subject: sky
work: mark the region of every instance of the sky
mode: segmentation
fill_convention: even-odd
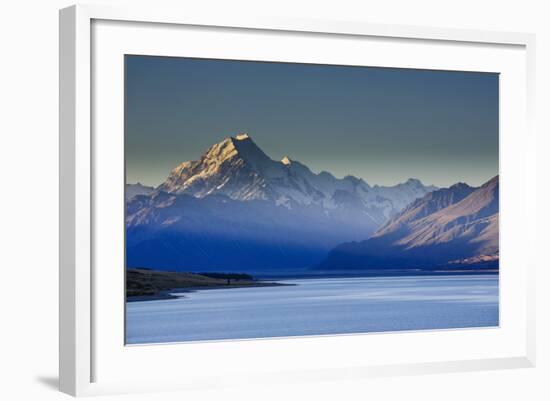
[[[499,74],[368,67],[262,62],[127,55],[125,59],[125,146],[127,182],[156,186],[163,182],[174,167],[187,160],[197,160],[211,145],[240,132],[247,132],[257,145],[275,161],[286,156],[307,165],[314,172],[327,171],[338,177],[352,175],[362,178],[370,184],[393,185],[411,178],[419,178],[423,183],[446,187],[458,182],[480,185],[498,173],[498,124]]]

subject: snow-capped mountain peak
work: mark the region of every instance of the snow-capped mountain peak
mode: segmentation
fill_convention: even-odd
[[[197,161],[186,161],[175,168],[158,190],[178,194],[187,194],[200,198],[215,194],[222,194],[238,201],[267,200],[288,208],[298,205],[317,205],[329,211],[352,207],[358,208],[373,221],[377,224],[382,224],[411,202],[436,188],[424,186],[419,180],[413,179],[391,187],[377,186],[372,187],[362,179],[349,175],[341,179],[326,172],[314,173],[305,165],[286,156],[280,161],[273,160],[256,144],[248,134],[240,133],[233,137],[229,137],[211,146]]]
[[[248,134],[244,133],[238,133],[235,137],[235,139],[239,141],[243,140],[250,139],[250,136]]]
[[[274,162],[271,158],[264,153],[256,144],[248,134],[239,134],[234,137],[229,138],[229,139],[237,153],[237,156],[242,159],[258,172],[262,172],[270,168]]]

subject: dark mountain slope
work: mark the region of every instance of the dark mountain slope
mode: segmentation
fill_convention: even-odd
[[[499,181],[497,175],[479,188],[474,189],[462,184],[458,184],[448,189],[438,190],[416,201],[375,233],[370,239],[360,242],[345,243],[332,250],[326,260],[321,263],[320,268],[329,270],[340,269],[411,268],[429,268],[445,266],[457,267],[478,264],[498,266],[498,234],[499,230],[498,217]]]

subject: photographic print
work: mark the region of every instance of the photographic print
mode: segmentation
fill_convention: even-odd
[[[245,339],[484,327],[499,326],[499,75],[492,73],[131,55],[125,55],[125,116],[126,344],[134,344]]]

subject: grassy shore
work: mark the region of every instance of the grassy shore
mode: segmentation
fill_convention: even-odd
[[[187,289],[191,290],[202,289],[227,288],[252,287],[271,286],[284,285],[274,282],[258,281],[251,276],[246,274],[218,273],[205,273],[171,272],[159,271],[148,269],[127,269],[126,274],[126,295],[129,300],[154,299],[169,298],[171,297],[162,293],[172,289]]]

